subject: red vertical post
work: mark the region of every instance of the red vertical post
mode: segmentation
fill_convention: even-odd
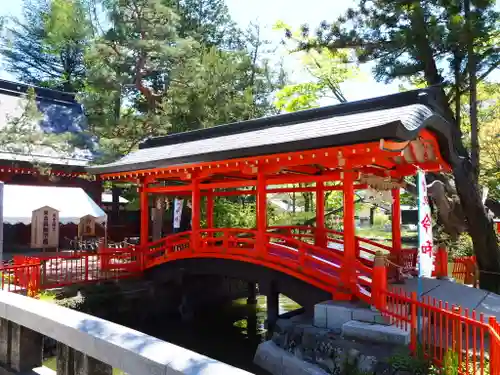
[[[193,251],[197,251],[199,247],[200,239],[199,240],[200,224],[200,210],[201,194],[199,180],[200,179],[194,178],[192,182],[192,206],[191,208],[192,212],[191,235],[191,245]]]
[[[140,228],[140,243],[142,247],[146,246],[149,241],[149,205],[148,194],[145,190],[148,185],[142,181],[139,189],[140,195],[140,221],[141,219]],[[142,250],[145,251],[145,249]]]
[[[323,180],[316,182],[316,220],[315,241],[315,245],[321,247],[326,247],[327,245],[325,227],[325,205],[324,184]]]
[[[436,255],[435,264],[436,276],[439,278],[447,278],[448,276],[448,254],[446,248],[440,247],[439,247]]]
[[[85,277],[84,281],[89,281],[89,261],[87,253],[85,256],[84,254],[85,264],[84,262],[85,272]]]
[[[394,252],[393,256],[397,264],[400,264],[400,260],[402,244],[401,237],[401,216],[400,193],[400,188],[392,189],[392,247]]]
[[[418,333],[417,310],[417,305],[418,301],[416,292],[412,292],[411,297],[412,303],[411,301],[410,324],[411,333],[410,340],[410,349],[413,354],[416,354],[417,348],[417,339],[419,332]],[[446,323],[446,327],[448,327],[448,323]]]
[[[344,242],[344,254],[343,263],[341,266],[341,278],[343,287],[348,289],[352,293],[354,293],[356,289],[356,252],[355,229],[355,215],[354,192],[354,172],[350,171],[345,171],[343,174],[343,195],[344,215],[343,220]]]
[[[388,289],[387,276],[386,259],[385,255],[380,252],[378,252],[375,257],[374,264],[372,280],[372,304],[380,311],[385,311],[387,306],[387,302],[386,294]]]
[[[263,171],[259,171],[257,175],[257,188],[256,203],[257,213],[256,211],[257,219],[257,253],[264,254],[266,250],[266,243],[267,221],[267,200],[266,183],[266,179],[265,175]]]
[[[211,188],[207,193],[206,197],[207,199],[207,207],[206,212],[207,216],[206,221],[207,219],[207,229],[213,229],[214,225],[214,200],[213,191]]]

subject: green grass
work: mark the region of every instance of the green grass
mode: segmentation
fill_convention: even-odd
[[[356,234],[361,237],[369,238],[390,240],[392,237],[392,231],[385,231],[380,228],[373,227],[369,228],[356,228]],[[402,237],[417,237],[417,231],[411,231],[403,230],[401,233]]]
[[[48,291],[42,291],[39,295],[39,299],[43,301],[49,302],[53,302],[55,300],[56,296],[54,292]]]
[[[43,362],[43,366],[44,366],[54,371],[58,370],[57,369],[57,366],[56,357],[53,357],[48,359]],[[122,371],[118,369],[113,369],[113,375],[124,375],[126,374]]]

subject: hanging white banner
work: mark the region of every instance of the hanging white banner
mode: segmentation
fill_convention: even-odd
[[[183,207],[183,199],[176,199],[178,198],[174,199],[174,207],[173,224],[173,228],[175,229],[179,229],[181,224],[181,220]]]
[[[417,173],[418,195],[418,216],[419,220],[418,229],[418,243],[419,247],[418,252],[418,268],[420,277],[431,277],[434,267],[434,256],[431,211],[428,198],[427,186],[424,172],[419,170]]]

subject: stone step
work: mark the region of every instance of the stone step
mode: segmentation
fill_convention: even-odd
[[[407,346],[410,342],[410,332],[399,328],[393,325],[391,326],[371,323],[352,320],[343,324],[342,327],[342,335],[346,338],[356,339],[366,341],[381,343]]]
[[[257,348],[253,363],[273,375],[328,375],[328,373],[317,366],[311,363],[302,360],[277,346],[271,341],[267,341],[260,344]]]
[[[341,332],[343,324],[352,321],[357,321],[369,323],[374,323],[382,325],[390,325],[391,323],[389,318],[382,316],[380,312],[366,307],[355,304],[347,303],[340,303],[333,301],[326,301],[315,305],[314,314],[314,326],[321,328],[326,328],[338,333]]]

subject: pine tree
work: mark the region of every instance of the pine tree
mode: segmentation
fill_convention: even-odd
[[[182,37],[191,37],[202,45],[208,48],[215,47],[227,50],[240,50],[243,46],[243,42],[241,32],[233,20],[232,20],[224,0],[164,0],[164,4],[174,9],[180,17],[178,33]]]
[[[105,3],[111,26],[102,37],[97,38],[89,49],[86,59],[88,70],[88,84],[82,96],[87,109],[94,133],[100,137],[104,146],[115,157],[130,152],[142,140],[147,137],[163,135],[169,131],[170,125],[165,108],[167,91],[174,78],[173,74],[177,67],[186,65],[196,54],[197,45],[192,40],[179,37],[177,30],[179,18],[172,9],[164,5],[161,0],[113,0]]]
[[[23,7],[23,18],[13,18],[7,19],[1,45],[0,52],[5,61],[6,69],[23,83],[52,88],[68,92],[75,92],[81,87],[85,74],[83,59],[84,51],[91,29],[83,1],[77,0],[68,1],[64,0],[25,0]],[[64,34],[64,38],[55,38],[53,31],[56,27],[65,29],[59,35]]]

